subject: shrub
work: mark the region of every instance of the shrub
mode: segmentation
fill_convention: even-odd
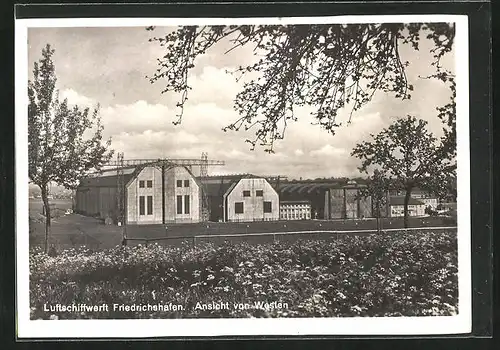
[[[342,236],[335,240],[300,240],[292,243],[282,242],[254,245],[245,243],[216,245],[206,244],[200,246],[164,247],[157,245],[129,247],[121,246],[108,250],[93,252],[85,248],[65,250],[53,258],[35,250],[30,253],[30,300],[33,318],[49,319],[53,315],[60,319],[71,318],[162,318],[193,317],[302,317],[401,316],[449,315],[457,313],[458,293],[456,232],[439,233],[419,232],[412,234],[397,233],[363,236]],[[44,312],[44,304],[109,305],[109,312]],[[147,305],[168,304],[181,305],[184,310],[166,310],[130,312],[111,309],[114,303],[126,305],[142,304]],[[228,309],[204,310],[196,309],[197,303],[208,305],[212,303],[228,303]],[[255,308],[257,302],[281,302],[283,307]],[[236,307],[238,303],[251,306],[243,310]]]

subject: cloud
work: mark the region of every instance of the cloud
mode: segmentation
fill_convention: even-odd
[[[49,41],[56,50],[54,60],[61,94],[71,103],[91,107],[100,102],[105,138],[112,136],[112,148],[124,152],[126,158],[155,158],[159,157],[200,158],[202,152],[208,152],[209,158],[224,160],[227,166],[209,168],[210,172],[228,173],[283,174],[291,177],[356,176],[359,161],[349,156],[355,144],[386,127],[396,118],[411,114],[429,121],[429,127],[438,137],[441,127],[434,108],[448,101],[449,92],[444,84],[432,79],[418,78],[432,73],[430,47],[422,44],[420,52],[402,47],[402,60],[409,60],[408,79],[414,86],[411,100],[402,101],[389,94],[377,92],[370,103],[353,113],[351,123],[345,124],[351,115],[348,110],[340,111],[336,120],[343,123],[333,135],[317,125],[312,125],[315,121],[310,114],[315,107],[300,107],[295,110],[298,121],[289,123],[284,140],[276,141],[274,154],[266,154],[262,146],[250,152],[250,144],[244,140],[254,138],[256,129],[225,132],[221,129],[238,119],[239,115],[233,109],[233,100],[243,86],[225,71],[253,63],[256,58],[250,45],[224,54],[231,46],[229,42],[219,43],[197,59],[188,81],[191,86],[181,125],[172,125],[179,110],[176,105],[181,95],[175,93],[161,94],[165,81],[152,84],[144,76],[153,74],[158,67],[156,59],[164,55],[165,48],[156,43],[148,43],[151,33],[141,28],[33,28],[29,30],[29,66],[40,57],[42,47]],[[447,67],[452,69],[453,55],[447,55]],[[153,35],[162,36],[163,32],[159,29]]]
[[[89,108],[97,106],[97,102],[91,98],[88,97],[78,93],[78,92],[73,89],[65,89],[60,92],[60,98],[63,99],[67,99],[69,104],[72,105],[77,105],[80,107],[89,107]]]
[[[337,148],[330,146],[332,145],[327,144],[321,148],[310,152],[310,155],[314,157],[326,157],[330,156],[337,157],[341,157],[346,156],[347,152],[345,148]]]

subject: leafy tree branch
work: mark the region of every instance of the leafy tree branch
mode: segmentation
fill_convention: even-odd
[[[189,73],[195,66],[195,59],[221,41],[227,40],[231,45],[227,53],[246,45],[252,46],[258,61],[253,64],[239,67],[230,73],[236,77],[237,81],[249,77],[235,97],[234,106],[240,117],[225,127],[223,131],[255,130],[255,138],[247,140],[254,150],[257,145],[264,146],[267,152],[273,152],[274,141],[283,139],[288,122],[296,120],[295,107],[308,105],[316,108],[312,114],[316,124],[333,134],[342,123],[337,118],[339,111],[347,108],[349,112],[348,124],[353,113],[371,101],[376,91],[383,91],[401,99],[410,99],[413,88],[406,77],[406,68],[410,62],[403,62],[400,55],[400,44],[408,44],[419,51],[420,36],[424,35],[435,44],[431,51],[434,58],[432,65],[436,67],[436,78],[443,80],[450,78],[449,72],[444,71],[441,64],[442,57],[452,49],[455,33],[453,24],[443,23],[429,23],[395,24],[382,24],[289,25],[185,26],[163,36],[150,38],[165,48],[165,55],[158,59],[158,69],[149,79],[151,83],[160,83],[164,85],[163,93],[171,92],[180,93],[180,100],[177,105],[180,111],[174,124],[180,124],[189,92],[192,88],[189,84]],[[156,30],[153,26],[146,30]]]

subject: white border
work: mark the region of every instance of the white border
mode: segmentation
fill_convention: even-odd
[[[17,311],[17,334],[19,338],[122,338],[253,335],[426,335],[469,333],[472,327],[471,306],[470,184],[468,64],[468,16],[444,15],[390,15],[384,16],[299,17],[293,18],[190,18],[186,19],[150,18],[50,19],[24,19],[15,21],[15,89],[16,117],[15,121],[16,135],[15,145],[16,153],[16,203]],[[439,22],[456,22],[455,46],[457,94],[456,99],[457,108],[458,208],[458,259],[459,281],[459,312],[458,316],[442,317],[346,318],[220,319],[128,320],[30,320],[29,291],[29,261],[28,220],[28,209],[27,100],[28,62],[27,33],[29,27],[111,27],[197,25],[250,24],[379,23]]]

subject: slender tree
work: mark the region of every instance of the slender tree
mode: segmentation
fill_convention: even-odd
[[[456,167],[456,145],[449,143],[446,135],[439,140],[434,137],[426,128],[428,122],[411,116],[399,119],[376,135],[371,134],[372,140],[363,142],[356,145],[351,154],[362,161],[359,170],[366,173],[373,168],[377,168],[385,178],[390,179],[392,184],[405,191],[404,206],[404,225],[408,228],[408,205],[412,191],[416,186],[437,194],[442,193],[443,184],[449,176],[455,173]]]
[[[377,224],[377,231],[380,232],[381,227],[380,222],[381,214],[381,210],[384,205],[387,205],[387,197],[389,186],[388,182],[381,171],[377,169],[375,169],[371,177],[370,177],[366,187],[360,189],[359,193],[359,197],[370,198],[372,202],[373,214],[375,215]]]
[[[174,125],[181,122],[190,87],[188,80],[190,70],[195,67],[195,58],[204,54],[214,45],[223,41],[231,43],[228,52],[244,46],[252,46],[258,58],[254,64],[238,68],[231,72],[239,80],[251,74],[251,79],[245,82],[241,91],[236,94],[234,107],[241,117],[223,129],[225,130],[255,129],[255,138],[246,140],[254,149],[257,144],[264,146],[266,151],[273,152],[274,141],[284,138],[287,123],[297,120],[293,110],[297,106],[309,105],[316,107],[313,116],[318,124],[332,134],[342,124],[337,117],[338,111],[343,108],[350,110],[350,115],[371,100],[376,91],[383,91],[403,99],[411,98],[412,84],[407,80],[406,67],[410,64],[400,58],[401,45],[409,45],[418,51],[422,37],[434,44],[431,50],[434,59],[431,65],[435,67],[435,73],[431,77],[447,82],[453,75],[441,65],[441,59],[452,50],[455,34],[454,25],[449,23],[414,23],[408,24],[387,23],[379,24],[254,25],[226,26],[184,26],[163,36],[153,37],[149,41],[158,42],[165,50],[165,54],[158,58],[158,68],[153,76],[149,77],[151,83],[161,82],[164,87],[162,93],[172,91],[182,95],[177,105],[180,111]],[[448,124],[453,124],[455,119],[449,119]],[[154,30],[154,26],[145,29]],[[448,115],[454,118],[454,112]]]
[[[48,253],[51,222],[51,212],[49,202],[49,184],[54,183],[72,189],[76,187],[80,178],[91,171],[100,170],[101,166],[111,158],[113,151],[109,149],[111,143],[110,139],[103,143],[103,128],[99,115],[99,106],[90,111],[89,107],[69,106],[67,99],[60,100],[56,84],[55,66],[52,58],[55,51],[48,43],[42,51],[42,57],[39,61],[34,63],[33,80],[28,82],[28,143],[29,177],[32,182],[40,187],[45,215],[45,249]]]

